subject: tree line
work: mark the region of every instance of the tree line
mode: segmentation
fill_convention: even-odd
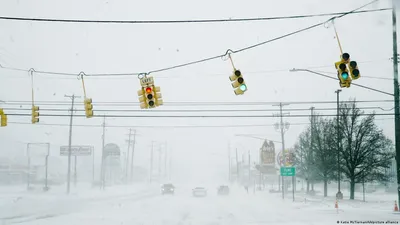
[[[306,128],[299,136],[294,148],[295,152],[295,162],[298,176],[307,180],[307,192],[314,189],[314,183],[319,182],[323,182],[324,186],[324,197],[328,195],[327,185],[331,181],[337,181],[339,176],[341,181],[348,180],[350,183],[350,199],[354,199],[355,184],[374,181],[387,182],[389,177],[385,174],[385,169],[390,167],[391,161],[395,155],[394,146],[391,140],[384,135],[383,131],[375,125],[375,114],[367,114],[358,108],[354,101],[340,103],[339,111],[339,118],[327,118],[317,114],[310,116],[310,124]]]

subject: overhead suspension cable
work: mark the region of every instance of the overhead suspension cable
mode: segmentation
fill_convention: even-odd
[[[234,50],[228,49],[225,54],[209,57],[190,62],[153,70],[144,73],[142,72],[126,73],[104,74],[93,74],[80,72],[79,74],[83,73],[86,76],[137,76],[143,74],[148,74],[162,72],[188,66],[226,57],[230,54],[238,53],[252,49],[284,38],[321,26],[336,19],[341,18],[350,14],[356,13],[359,10],[378,1],[379,0],[374,0],[370,2],[350,11],[341,13],[340,14],[322,22],[291,32],[268,40],[251,45],[240,49]],[[35,70],[36,73],[41,73],[57,75],[77,76],[78,74],[59,72],[55,72]],[[23,71],[30,71],[17,68],[7,67],[0,65],[1,68]]]

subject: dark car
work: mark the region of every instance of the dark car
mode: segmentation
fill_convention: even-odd
[[[218,195],[228,195],[229,193],[229,187],[225,185],[221,185],[218,189]]]
[[[171,184],[163,184],[161,188],[161,192],[163,195],[166,194],[174,194],[175,187]]]

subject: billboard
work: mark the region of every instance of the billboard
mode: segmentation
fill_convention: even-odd
[[[263,165],[275,165],[275,146],[273,142],[265,140],[260,150],[260,164]]]
[[[88,156],[92,154],[92,152],[93,146],[71,146],[71,156]],[[60,149],[60,155],[63,156],[68,156],[69,154],[69,146],[61,146]]]

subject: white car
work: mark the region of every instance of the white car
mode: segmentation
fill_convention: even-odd
[[[197,187],[193,189],[192,190],[192,195],[195,197],[203,197],[207,196],[207,190],[203,187]]]

